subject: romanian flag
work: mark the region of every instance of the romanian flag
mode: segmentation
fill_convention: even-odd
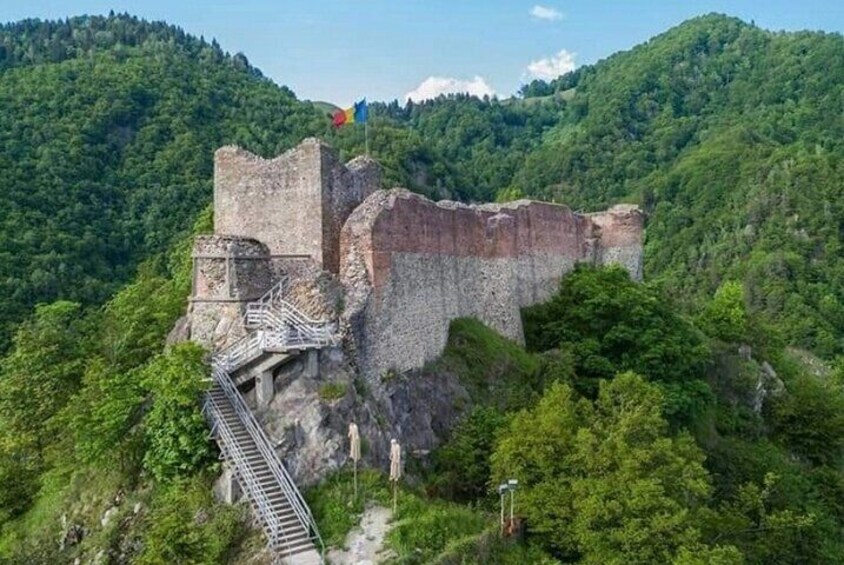
[[[368,109],[366,99],[364,99],[356,103],[352,107],[344,110],[337,110],[332,116],[332,122],[335,127],[339,127],[343,125],[354,123],[366,123],[368,115]]]

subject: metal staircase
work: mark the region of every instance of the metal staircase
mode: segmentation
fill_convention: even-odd
[[[206,396],[204,410],[212,429],[212,435],[219,445],[222,457],[230,464],[243,492],[248,498],[266,535],[270,547],[287,563],[301,565],[323,563],[324,546],[311,512],[277,455],[272,445],[232,380],[231,372],[264,356],[282,353],[295,354],[305,349],[319,348],[337,343],[331,324],[312,319],[284,297],[286,281],[282,281],[256,302],[248,304],[243,325],[253,331],[212,357],[213,384]]]
[[[275,353],[298,352],[309,349],[317,349],[331,345],[336,345],[337,341],[334,328],[332,323],[313,319],[284,295],[287,283],[285,278],[257,301],[247,304],[246,313],[243,320],[245,328],[251,331],[222,351],[215,355],[215,363],[226,371],[231,372],[266,353]]]

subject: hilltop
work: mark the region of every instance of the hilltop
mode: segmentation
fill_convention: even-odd
[[[486,200],[523,195],[566,203],[574,209],[596,210],[621,201],[639,203],[648,214],[645,278],[662,281],[673,296],[687,304],[701,304],[726,279],[741,279],[748,289],[751,308],[781,330],[787,341],[829,357],[844,353],[844,291],[840,274],[844,268],[841,245],[844,139],[844,42],[841,35],[816,32],[774,33],[726,16],[710,15],[690,20],[638,46],[549,82],[537,81],[523,87],[521,100],[487,101],[458,96],[401,107],[393,103],[379,108],[380,114],[426,140],[429,154],[443,156],[419,176],[429,190],[443,189],[459,198]]]

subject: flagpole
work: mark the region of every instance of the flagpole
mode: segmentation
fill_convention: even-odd
[[[364,123],[365,127],[365,153],[368,157],[370,153],[369,146],[369,137],[368,130],[369,132],[369,128],[368,121],[369,123],[368,116],[367,115],[367,119]]]

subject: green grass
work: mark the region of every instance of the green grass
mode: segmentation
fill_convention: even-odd
[[[455,373],[476,403],[495,406],[502,409],[526,406],[533,400],[533,390],[538,383],[541,366],[540,357],[526,351],[516,343],[502,336],[475,319],[463,318],[451,321],[447,345],[440,360],[429,366],[429,370],[443,369]]]
[[[132,488],[126,483],[126,476],[117,469],[83,468],[75,470],[55,469],[44,474],[42,487],[31,509],[20,517],[3,525],[0,535],[0,563],[72,563],[77,556],[83,562],[90,562],[100,550],[116,555],[128,550],[132,563],[227,563],[250,532],[246,527],[246,517],[243,506],[228,506],[214,503],[211,489],[215,473],[202,473],[188,479],[162,484],[141,483]],[[62,550],[58,544],[63,531],[63,516],[67,517],[67,524],[81,526],[84,532],[81,541]],[[105,527],[101,523],[102,516],[110,508],[117,509]],[[135,503],[140,503],[138,514],[134,512]]]
[[[397,497],[397,510],[391,521],[392,528],[386,537],[385,545],[395,552],[397,563],[427,563],[444,551],[449,544],[455,541],[478,535],[496,523],[496,517],[469,507],[428,498],[406,486],[402,486]],[[355,499],[352,472],[344,471],[333,475],[306,492],[305,496],[317,522],[326,546],[342,547],[347,534],[359,524],[361,515],[367,504],[376,504],[392,509],[392,494],[386,476],[374,470],[363,470],[358,473],[359,485],[358,497]]]
[[[305,497],[318,524],[325,546],[342,546],[346,536],[359,522],[366,501],[375,501],[384,505],[390,504],[390,496],[386,482],[379,473],[369,470],[359,470],[358,476],[359,496],[355,497],[352,473],[347,471],[334,474],[324,480],[316,486],[305,491]]]
[[[398,511],[395,524],[386,536],[386,545],[397,554],[396,561],[403,564],[429,563],[444,551],[451,543],[478,535],[488,528],[495,517],[483,514],[469,507],[438,501],[426,501],[409,494],[401,493],[400,497],[409,499],[401,505]]]
[[[337,400],[344,397],[347,391],[347,387],[346,383],[332,382],[331,383],[327,383],[321,386],[318,393],[321,399],[328,401]]]
[[[111,532],[102,532],[99,520],[107,508],[111,506],[114,496],[121,486],[121,475],[116,472],[97,472],[87,469],[73,472],[68,469],[55,469],[42,476],[42,486],[33,505],[26,513],[14,520],[4,524],[0,536],[0,562],[14,561],[25,555],[31,555],[38,559],[49,560],[58,559],[58,540],[62,530],[62,515],[66,515],[69,523],[81,525],[91,532],[82,541],[80,547],[72,548],[72,552],[83,551],[87,546],[107,539]]]
[[[497,525],[478,534],[449,542],[443,552],[429,561],[433,565],[555,565],[560,563],[536,545],[528,543],[520,543],[514,540],[500,538]]]

